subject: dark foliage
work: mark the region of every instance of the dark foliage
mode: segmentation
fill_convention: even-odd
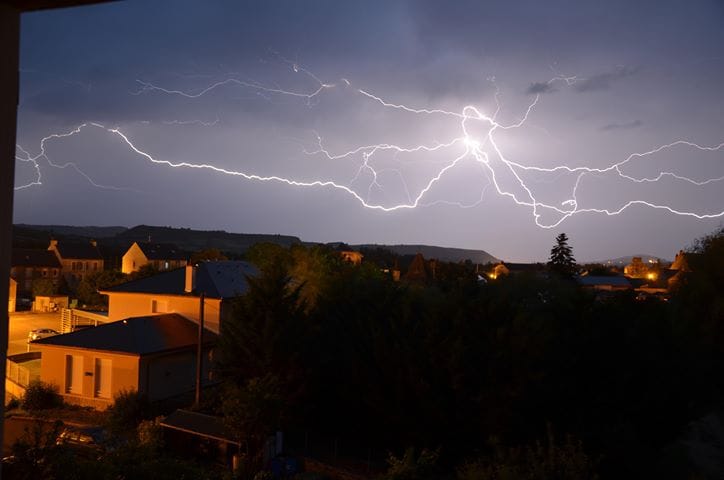
[[[61,406],[63,402],[59,394],[56,386],[39,381],[33,381],[27,388],[25,394],[22,398],[21,403],[22,408],[29,411],[35,411],[55,408]]]
[[[107,428],[116,435],[123,435],[127,436],[135,433],[138,426],[142,420],[146,420],[153,417],[153,412],[149,403],[144,395],[134,390],[125,390],[118,393],[114,398],[114,402],[108,409],[108,414]]]
[[[233,319],[224,325],[221,372],[242,390],[264,378],[274,378],[274,394],[282,398],[280,410],[266,409],[266,430],[311,431],[329,438],[348,438],[382,452],[440,448],[434,474],[446,478],[472,457],[482,476],[464,478],[577,478],[670,478],[696,471],[686,458],[666,455],[681,439],[689,423],[722,405],[724,388],[723,260],[722,231],[697,243],[688,273],[670,302],[636,300],[635,292],[612,294],[602,300],[559,275],[549,279],[512,275],[484,284],[476,282],[473,265],[437,263],[437,279],[416,285],[394,282],[370,262],[357,267],[335,263],[333,255],[325,264],[325,278],[307,277],[319,282],[313,309],[302,298],[304,283],[289,282],[305,252],[271,248],[261,276],[252,280],[249,294],[239,300]],[[397,457],[399,468],[417,465],[419,454]],[[496,472],[501,463],[515,465],[515,476],[505,477]],[[549,425],[565,440],[552,442]],[[489,438],[497,438],[496,448],[490,446]]]
[[[107,306],[108,297],[104,295],[100,295],[97,291],[125,282],[127,276],[119,271],[111,270],[102,270],[87,275],[77,286],[76,294],[80,303],[93,307],[102,307]]]
[[[572,248],[568,244],[568,238],[565,233],[561,233],[556,238],[556,245],[551,249],[550,258],[548,265],[549,269],[553,272],[564,277],[570,277],[576,273],[577,273],[577,267],[575,259],[572,252]]]

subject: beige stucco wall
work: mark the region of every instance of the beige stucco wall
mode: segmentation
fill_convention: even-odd
[[[56,385],[65,402],[98,408],[103,408],[111,404],[113,397],[123,390],[139,390],[139,357],[135,355],[129,355],[109,352],[36,344],[41,352],[41,381]],[[83,356],[83,370],[82,394],[71,394],[67,392],[66,375],[66,355]],[[111,360],[111,393],[110,398],[98,398],[95,394],[95,361],[98,358]]]
[[[109,310],[108,321],[115,321],[133,317],[144,316],[159,313],[178,313],[198,323],[200,305],[199,296],[167,295],[132,293],[109,293]],[[221,299],[205,298],[204,327],[218,334],[221,314]],[[156,301],[156,311],[152,308]]]
[[[173,397],[181,394],[193,391],[195,387],[196,377],[196,350],[188,350],[142,358],[140,364],[139,389],[152,401]],[[202,371],[202,384],[208,384],[211,373],[212,357],[210,349],[205,347]]]
[[[148,260],[147,258],[136,242],[134,242],[122,258],[122,273],[127,274],[137,271],[143,266],[147,264]]]
[[[104,270],[104,259],[68,259],[61,257],[60,253],[56,245],[51,242],[51,244],[48,248],[49,251],[53,251],[61,264],[61,272],[68,282],[75,285],[88,275],[95,272]]]
[[[122,273],[129,274],[138,270],[145,265],[150,264],[159,271],[170,270],[186,266],[187,262],[186,260],[149,260],[136,242],[134,242],[122,258]]]
[[[50,296],[36,296],[33,305],[34,311],[39,312],[47,312],[52,310],[57,309],[67,308],[69,304],[69,297],[64,295],[54,295]],[[55,307],[50,307],[52,303]]]
[[[16,308],[17,286],[17,282],[13,278],[9,278],[9,283],[8,312],[15,312]]]

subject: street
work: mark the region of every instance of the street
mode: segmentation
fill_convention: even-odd
[[[59,332],[61,327],[60,313],[15,312],[9,314],[9,320],[8,355],[27,352],[28,348],[27,340],[29,331],[38,328],[50,328]]]

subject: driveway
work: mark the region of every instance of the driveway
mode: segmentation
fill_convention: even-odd
[[[61,318],[60,313],[45,313],[23,312],[9,313],[8,355],[12,355],[29,351],[27,340],[29,331],[38,328],[50,328],[60,332],[61,324]],[[30,345],[30,350],[37,350]]]

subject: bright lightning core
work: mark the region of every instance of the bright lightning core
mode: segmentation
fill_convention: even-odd
[[[600,168],[563,165],[544,168],[519,162],[500,146],[497,133],[518,129],[528,122],[540,100],[537,94],[522,112],[517,122],[503,123],[498,120],[501,104],[496,85],[495,108],[489,115],[474,105],[467,105],[460,112],[394,102],[354,85],[350,80],[343,79],[336,83],[325,83],[299,65],[289,63],[292,70],[311,80],[315,86],[308,91],[295,91],[232,78],[216,82],[194,91],[186,91],[158,86],[139,79],[140,88],[131,95],[167,95],[185,101],[198,101],[217,89],[240,88],[252,91],[266,98],[281,96],[301,100],[306,106],[314,107],[325,93],[338,89],[384,109],[417,118],[431,118],[452,122],[459,134],[450,138],[409,145],[388,142],[363,145],[338,153],[326,148],[322,135],[316,134],[317,147],[305,154],[333,161],[349,161],[352,165],[352,173],[346,182],[323,177],[304,181],[283,174],[261,175],[254,172],[224,167],[205,161],[180,161],[146,149],[118,127],[91,122],[85,123],[69,131],[52,134],[42,138],[34,155],[19,145],[16,161],[31,165],[35,173],[35,179],[15,189],[20,190],[43,185],[41,159],[51,169],[73,168],[94,187],[108,189],[129,189],[129,187],[106,185],[94,180],[74,162],[55,163],[45,149],[49,142],[61,141],[87,130],[100,131],[120,139],[131,152],[149,163],[179,169],[204,170],[257,182],[275,182],[297,187],[330,188],[352,197],[364,208],[388,212],[415,208],[438,203],[455,204],[461,207],[478,205],[487,191],[491,191],[530,211],[536,225],[543,228],[555,228],[568,218],[583,213],[617,215],[635,204],[673,214],[701,219],[723,217],[724,210],[709,212],[677,208],[664,201],[653,202],[640,198],[625,199],[619,207],[613,208],[595,205],[579,200],[585,195],[589,179],[608,176],[630,184],[654,184],[668,180],[691,186],[701,187],[724,180],[724,176],[696,180],[678,173],[662,170],[647,176],[632,175],[627,168],[633,161],[655,156],[674,147],[713,153],[724,150],[724,143],[704,145],[681,139],[641,152],[636,152]],[[451,200],[432,198],[435,186],[461,166],[475,162],[483,173],[478,201],[467,205]],[[438,164],[421,186],[412,192],[401,169],[380,167],[378,158],[389,153],[396,159],[410,158],[414,168],[416,158],[431,152],[443,153],[447,159]],[[388,203],[371,200],[373,191],[386,188],[380,178],[392,174],[397,178],[407,200],[399,203]],[[556,181],[566,179],[563,198],[556,201],[545,200],[539,192],[538,183]],[[184,125],[195,124],[213,127],[219,123],[218,116],[216,121],[174,120],[164,121],[165,125]],[[548,84],[559,82],[565,86],[574,85],[578,78],[556,76]]]

